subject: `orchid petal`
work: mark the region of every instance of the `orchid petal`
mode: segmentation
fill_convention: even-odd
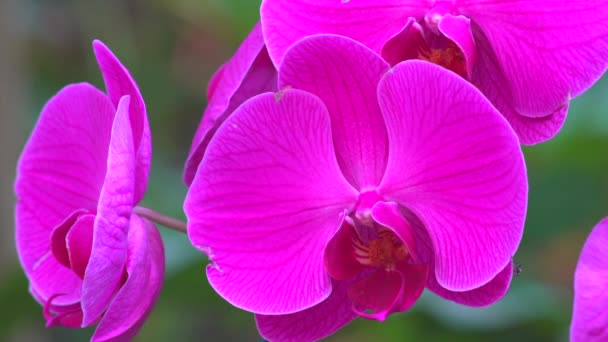
[[[606,71],[608,64],[608,8],[604,2],[581,0],[553,0],[531,1],[513,0],[507,1],[483,0],[464,0],[459,2],[461,13],[475,22],[479,32],[475,33],[477,39],[486,38],[490,45],[479,54],[493,52],[495,59],[494,64],[483,73],[478,73],[474,81],[480,81],[482,92],[487,93],[489,88],[498,89],[510,95],[510,104],[518,114],[530,117],[542,117],[557,111],[567,105],[570,99],[579,95],[591,86]],[[489,74],[499,72],[507,76],[506,83],[482,80]]]
[[[508,290],[513,276],[513,263],[511,262],[488,283],[478,288],[472,290],[460,292],[449,291],[438,284],[433,274],[429,274],[429,277],[427,281],[427,288],[437,295],[445,299],[461,304],[474,307],[484,307],[492,304],[504,297]]]
[[[531,145],[543,142],[549,140],[557,134],[561,128],[566,118],[568,110],[568,105],[558,108],[554,113],[541,117],[534,118],[521,115],[513,106],[511,93],[506,85],[509,84],[507,75],[501,71],[494,54],[491,50],[488,40],[484,37],[477,35],[476,42],[479,53],[475,70],[472,81],[484,94],[509,122],[511,126],[517,134],[522,144]]]
[[[262,337],[270,341],[299,342],[317,341],[326,337],[332,334],[355,319],[357,316],[352,309],[352,305],[347,294],[347,287],[350,282],[334,281],[332,285],[332,293],[326,300],[308,309],[296,313],[284,315],[256,315],[256,321],[258,329]]]
[[[232,58],[217,71],[210,82],[208,91],[209,101],[201,122],[195,134],[185,167],[184,180],[187,185],[191,184],[211,138],[226,118],[239,106],[248,99],[258,94],[277,90],[277,72],[269,57],[265,47],[260,24],[257,24]]]
[[[207,100],[209,101],[214,95],[217,88],[218,84],[223,77],[223,73],[226,68],[227,64],[227,63],[220,66],[211,77],[209,83],[208,82],[207,95]]]
[[[387,150],[387,139],[386,130],[377,100],[376,91],[380,78],[390,67],[381,57],[362,45],[348,38],[331,35],[319,35],[303,39],[293,46],[286,55],[280,71],[279,84],[281,88],[290,86],[308,91],[320,97],[328,108],[331,117],[332,131],[339,164],[345,176],[355,188],[361,189],[367,186],[377,186],[385,169]]]
[[[130,341],[140,329],[150,312],[160,293],[164,275],[164,253],[162,241],[159,232],[153,224],[132,214],[128,237],[128,256],[126,264],[127,279],[111,303],[98,326],[92,338],[93,342],[110,341],[116,342],[125,341]]]
[[[608,339],[608,297],[606,291],[606,287],[608,283],[608,260],[606,247],[608,243],[608,218],[604,218],[591,232],[582,250],[574,277],[574,300],[572,321],[570,333],[571,341],[575,342],[586,341],[603,341]]]
[[[116,56],[101,42],[96,39],[93,43],[94,51],[107,89],[108,95],[115,107],[118,107],[120,101],[124,95],[130,96],[130,105],[128,108],[133,137],[134,146],[136,154],[136,168],[134,204],[139,203],[142,199],[146,191],[148,183],[150,168],[152,151],[151,140],[151,135],[144,101],[137,85],[127,69],[123,66]]]
[[[50,241],[51,231],[77,209],[81,208],[94,212],[105,175],[109,141],[114,112],[113,106],[102,92],[88,84],[83,83],[66,86],[46,104],[19,161],[15,191],[17,196],[16,215],[16,238],[18,254],[25,272],[30,280],[32,289],[43,303],[56,294],[67,294],[57,299],[59,303],[75,301],[80,293],[81,280],[70,269],[63,266],[54,258],[50,250]]]
[[[456,75],[428,62],[420,61],[407,61],[396,66],[380,83],[378,92],[381,106],[388,127],[389,145],[389,159],[386,173],[377,192],[389,201],[394,201],[412,211],[423,223],[429,234],[435,256],[435,273],[439,284],[450,291],[465,291],[477,288],[493,279],[509,263],[521,240],[527,204],[527,180],[523,156],[516,137],[508,124],[478,90]]]
[[[120,284],[124,271],[124,267],[127,256],[127,235],[134,197],[135,155],[132,130],[129,117],[129,96],[124,96],[119,102],[113,126],[107,163],[107,175],[99,199],[93,234],[93,242],[90,260],[86,270],[83,285],[82,306],[84,314],[83,327],[97,320],[105,310]]]
[[[384,0],[380,6],[376,0],[338,1],[296,0],[289,1],[277,0],[263,0],[261,8],[261,21],[264,33],[264,37],[272,60],[277,68],[281,65],[283,58],[290,46],[306,36],[317,34],[336,34],[352,38],[378,52],[387,40],[402,29],[409,17],[421,19],[425,12],[430,6],[429,2],[422,0]]]
[[[489,56],[481,54],[477,65],[478,73],[486,76],[477,80],[478,87],[484,89],[484,93],[501,112],[509,122],[511,126],[517,134],[521,144],[531,145],[547,141],[555,136],[560,130],[566,119],[569,105],[566,105],[559,109],[554,113],[543,117],[532,118],[518,114],[512,106],[509,95],[503,87],[499,88],[488,86],[493,83],[498,83],[507,84],[505,76],[500,73],[492,73],[491,69],[492,63]],[[485,42],[478,40],[479,46],[484,46]]]
[[[465,58],[467,74],[470,79],[473,74],[474,68],[476,62],[476,46],[470,24],[470,19],[463,16],[455,16],[448,14],[443,17],[438,26],[439,31],[458,46],[462,52]]]
[[[244,103],[222,125],[211,142],[187,196],[184,207],[188,220],[188,233],[193,245],[207,253],[213,264],[207,268],[208,281],[220,295],[237,307],[260,314],[285,314],[304,310],[321,302],[329,296],[331,289],[330,279],[324,268],[323,253],[328,242],[342,223],[344,212],[354,206],[357,194],[340,173],[331,139],[331,128],[327,109],[317,97],[300,90],[288,90],[275,94],[262,94]]]

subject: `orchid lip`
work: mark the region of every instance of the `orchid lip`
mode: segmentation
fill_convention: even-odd
[[[401,236],[408,233],[397,233],[396,227],[390,227],[383,224],[387,217],[381,215],[379,221],[374,218],[379,210],[384,214],[393,215],[395,211],[387,212],[386,209],[395,209],[389,203],[380,201],[375,203],[372,209],[358,211],[350,215],[328,246],[325,258],[328,273],[335,280],[349,282],[348,291],[348,297],[352,304],[352,309],[359,317],[384,321],[390,314],[407,310],[416,300],[424,288],[427,276],[428,264],[415,264],[416,260],[409,249],[414,247],[413,240],[409,239],[403,240]],[[377,195],[374,191],[366,194],[367,199],[372,198]]]

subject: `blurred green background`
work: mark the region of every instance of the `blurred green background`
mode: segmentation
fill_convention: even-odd
[[[73,82],[88,81],[104,89],[91,49],[91,41],[96,38],[108,44],[128,67],[139,84],[147,103],[155,151],[149,192],[143,204],[184,220],[181,206],[186,190],[181,180],[182,167],[195,129],[205,105],[206,84],[213,72],[231,55],[259,17],[259,0],[129,0],[83,1],[1,0],[0,7],[0,201],[0,341],[87,341],[93,330],[45,329],[42,309],[29,295],[26,280],[16,259],[13,214],[14,196],[12,192],[16,160],[44,102],[63,86]],[[516,259],[522,266],[522,273],[513,280],[512,289],[503,300],[490,308],[473,309],[442,301],[428,293],[407,313],[391,316],[385,324],[361,319],[326,340],[331,341],[513,341],[567,341],[572,297],[572,277],[579,251],[589,231],[608,211],[608,81],[604,78],[586,94],[573,101],[569,117],[561,134],[549,143],[525,148],[528,164],[530,187],[529,208],[525,236]],[[136,341],[259,341],[252,315],[232,307],[212,291],[204,276],[205,257],[191,246],[185,236],[163,230],[167,254],[167,272],[163,293]]]

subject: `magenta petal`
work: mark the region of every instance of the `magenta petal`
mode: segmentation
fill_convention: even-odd
[[[390,66],[381,57],[362,45],[348,38],[331,35],[319,35],[301,40],[289,50],[280,69],[279,84],[281,88],[290,86],[308,91],[320,97],[328,108],[331,118],[333,137],[339,164],[346,178],[358,189],[378,185],[386,166],[387,144],[386,130],[377,100],[376,91],[380,79]]]
[[[461,304],[474,307],[481,307],[491,305],[504,297],[508,290],[513,276],[513,264],[511,262],[488,283],[476,289],[462,292],[456,292],[447,290],[437,283],[437,281],[433,275],[429,275],[427,283],[427,288],[442,298]]]
[[[485,84],[481,89],[485,93],[489,87],[511,94],[510,104],[519,115],[534,117],[546,116],[565,106],[572,97],[576,97],[588,88],[605,72],[608,65],[608,4],[604,2],[582,0],[562,1],[543,0],[541,1],[518,1],[516,7],[513,2],[490,1],[461,1],[462,13],[476,23],[480,31],[487,39],[496,59],[493,66],[483,74],[479,74],[480,79],[487,77],[487,73],[504,72],[507,82]],[[480,54],[489,52],[480,50]]]
[[[595,227],[589,236],[581,252],[574,278],[574,296],[573,313],[570,334],[571,341],[575,342],[590,341],[604,341],[608,339],[608,296],[606,290],[608,283],[608,258],[607,254],[608,238],[608,218],[605,218]]]
[[[94,51],[107,89],[108,95],[115,107],[118,107],[121,98],[126,95],[130,96],[130,104],[128,108],[132,131],[136,155],[136,178],[134,203],[139,203],[142,199],[146,191],[148,183],[150,168],[152,151],[151,140],[151,135],[144,101],[137,85],[127,69],[121,63],[115,55],[101,42],[96,39],[93,43]]]
[[[547,141],[555,136],[561,129],[566,119],[569,106],[567,105],[561,108],[554,113],[543,117],[533,118],[520,115],[516,113],[506,105],[500,107],[501,99],[496,98],[495,104],[497,108],[504,108],[501,112],[509,122],[511,126],[517,134],[521,144],[531,145]]]
[[[187,185],[191,184],[210,140],[223,121],[242,103],[253,96],[266,92],[277,91],[277,72],[269,57],[265,47],[260,25],[258,23],[230,60],[219,69],[210,81],[208,90],[209,102],[195,134],[185,167],[184,180]]]
[[[467,17],[461,16],[455,16],[448,14],[446,14],[439,23],[438,28],[442,34],[455,43],[460,48],[464,55],[466,63],[467,74],[470,79],[473,74],[477,54],[475,41],[471,30],[470,21]]]
[[[120,284],[124,271],[127,254],[127,235],[134,197],[135,155],[132,131],[129,116],[129,96],[125,96],[121,100],[118,107],[113,127],[108,158],[106,179],[101,192],[93,233],[93,243],[90,260],[86,270],[83,285],[82,307],[84,314],[83,327],[97,320],[105,310]]]
[[[15,191],[17,197],[16,212],[16,237],[17,249],[22,266],[29,279],[32,290],[38,293],[38,299],[43,303],[52,296],[58,294],[68,294],[57,299],[58,303],[76,301],[80,294],[81,280],[69,269],[60,264],[51,253],[51,231],[77,209],[82,208],[95,212],[98,198],[105,174],[111,127],[114,114],[113,106],[102,92],[88,84],[83,83],[66,86],[46,104],[18,163]]]
[[[514,109],[512,92],[506,86],[508,83],[508,77],[501,71],[494,54],[491,50],[491,46],[487,39],[477,34],[476,39],[477,47],[479,52],[475,72],[472,77],[472,81],[484,94],[509,122],[511,126],[517,134],[522,144],[531,145],[547,141],[557,134],[561,128],[566,118],[568,110],[568,104],[557,109],[554,113],[541,117],[531,117],[523,116]]]
[[[184,209],[188,218],[188,233],[193,245],[205,252],[214,263],[207,268],[209,281],[216,291],[233,305],[255,313],[268,314],[283,314],[296,312],[314,306],[328,297],[331,291],[331,282],[324,266],[323,253],[327,244],[342,222],[345,210],[353,208],[358,194],[344,178],[339,169],[332,144],[330,121],[326,108],[317,97],[299,90],[288,90],[277,94],[262,94],[244,103],[222,125],[211,142],[186,198]]]
[[[351,224],[344,222],[342,226],[336,233],[329,242],[326,247],[324,257],[326,269],[330,276],[336,280],[348,280],[355,277],[357,275],[365,268],[361,263],[356,260],[354,252],[353,243],[354,239],[357,239],[356,232]]]
[[[127,279],[111,303],[98,326],[92,338],[94,342],[109,341],[130,341],[140,329],[150,312],[160,293],[164,275],[164,253],[162,241],[159,233],[152,223],[144,220],[133,214],[128,236],[128,255],[126,265]]]
[[[379,91],[380,104],[388,127],[389,143],[389,159],[386,173],[378,190],[379,194],[388,200],[396,202],[413,212],[422,222],[430,237],[435,257],[435,272],[439,284],[452,291],[464,291],[476,288],[490,281],[509,263],[521,240],[527,204],[527,180],[523,156],[516,137],[508,124],[480,92],[460,77],[433,64],[422,61],[407,61],[398,65],[380,82]]]
[[[106,163],[112,123],[115,111],[105,95],[100,91],[88,84],[83,83],[66,86],[46,104],[19,161],[15,191],[19,201],[26,204],[46,226],[46,234],[76,209],[82,208],[94,211],[106,171]]]
[[[214,95],[217,88],[218,84],[223,77],[223,73],[226,68],[227,64],[223,64],[217,69],[210,79],[208,84],[207,93],[207,100],[210,100]]]
[[[422,0],[386,0],[379,4],[377,0],[337,1],[299,0],[286,1],[282,0],[264,0],[261,7],[261,21],[265,39],[271,58],[276,66],[280,65],[289,47],[306,36],[317,34],[336,34],[353,38],[378,52],[387,40],[402,29],[409,17],[421,19],[425,12],[430,6],[429,2]]]
[[[357,316],[352,309],[352,305],[347,294],[347,290],[348,282],[334,281],[332,285],[332,293],[326,300],[308,309],[296,313],[284,315],[256,315],[256,322],[261,336],[269,341],[298,342],[318,341],[332,334],[355,319]]]
[[[89,261],[92,246],[93,236],[93,231],[95,216],[90,214],[79,217],[68,233],[66,239],[70,263],[72,270],[82,278],[84,278],[85,271]]]

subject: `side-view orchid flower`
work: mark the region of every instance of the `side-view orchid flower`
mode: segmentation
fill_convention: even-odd
[[[403,60],[422,59],[436,63],[458,73],[478,87],[508,120],[524,144],[535,144],[552,138],[560,129],[566,117],[570,100],[584,92],[604,73],[608,65],[608,2],[583,0],[498,1],[494,0],[304,0],[264,0],[261,9],[261,20],[265,41],[271,58],[278,67],[290,46],[307,35],[325,33],[345,35],[359,41],[379,53],[393,66]]]
[[[573,312],[570,336],[572,342],[598,342],[608,340],[608,296],[606,290],[608,286],[608,252],[606,248],[608,244],[608,218],[605,218],[596,225],[589,236],[582,250],[575,273],[574,282],[574,299]]]
[[[16,215],[16,239],[19,258],[30,283],[30,292],[43,307],[48,326],[83,327],[98,324],[92,341],[128,341],[138,332],[160,293],[164,272],[164,252],[160,235],[154,224],[134,212],[134,208],[146,191],[150,169],[151,140],[144,102],[136,84],[126,69],[105,45],[95,40],[93,47],[107,90],[106,94],[87,83],[71,84],[59,91],[45,106],[19,161],[15,191],[17,196]]]
[[[208,279],[214,289],[232,305],[255,313],[260,334],[271,341],[311,341],[326,337],[357,317],[383,320],[392,313],[405,311],[414,304],[425,288],[446,299],[472,306],[485,306],[499,300],[507,292],[512,276],[512,259],[522,236],[527,203],[527,182],[525,166],[518,140],[508,123],[478,90],[454,73],[425,61],[406,61],[392,68],[379,55],[356,41],[340,36],[322,35],[302,39],[284,55],[279,73],[279,93],[263,93],[243,103],[218,129],[207,148],[184,203],[191,243],[209,256]]]
[[[277,71],[270,59],[263,40],[261,28],[258,23],[244,41],[231,59],[218,69],[210,81],[207,94],[208,104],[194,137],[186,163],[184,175],[185,184],[190,185],[203,156],[210,139],[225,119],[240,105],[246,100],[256,95],[266,92],[277,91]]]

